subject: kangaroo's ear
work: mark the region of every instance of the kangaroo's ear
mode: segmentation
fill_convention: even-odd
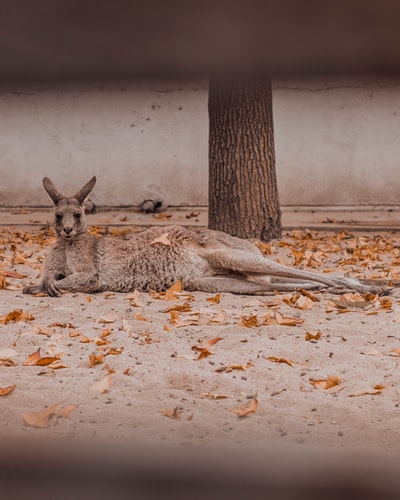
[[[74,196],[74,198],[76,198],[81,205],[89,195],[93,188],[94,188],[96,182],[96,178],[94,175],[91,180],[80,189]]]
[[[57,205],[59,201],[66,197],[61,193],[59,192],[52,181],[47,177],[46,176],[43,180],[43,184],[44,188],[51,199],[54,203],[56,205]]]

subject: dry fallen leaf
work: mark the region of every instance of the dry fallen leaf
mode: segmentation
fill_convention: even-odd
[[[163,310],[162,312],[167,312],[174,311],[183,313],[188,312],[192,312],[192,308],[188,302],[184,302],[184,304],[178,304],[170,306]]]
[[[167,220],[171,218],[173,214],[165,212],[160,212],[162,213],[156,213],[152,214],[154,218],[162,220]]]
[[[198,317],[191,319],[184,320],[184,321],[180,320],[179,315],[177,311],[172,310],[169,314],[170,314],[170,318],[169,322],[171,326],[178,327],[183,327],[193,325],[198,325],[199,323],[199,317]]]
[[[206,393],[201,393],[199,397],[212,399],[216,400],[229,398],[230,396],[224,394]]]
[[[238,406],[236,407],[231,409],[230,411],[236,414],[241,418],[246,417],[251,414],[256,412],[258,408],[258,403],[257,399],[252,399],[245,405]]]
[[[177,407],[176,406],[173,410],[165,409],[162,410],[161,413],[164,416],[175,420],[179,420],[181,418],[182,410],[181,408]]]
[[[68,329],[75,329],[75,326],[70,323],[56,322],[49,324],[48,327],[48,328],[61,327],[59,328]]]
[[[215,345],[216,343],[224,339],[224,337],[213,337],[215,338],[208,339],[207,342],[208,345],[211,346]]]
[[[138,311],[135,315],[135,318],[136,320],[145,322],[149,321],[149,319],[139,312]]]
[[[239,326],[242,326],[248,328],[252,328],[260,326],[260,323],[258,319],[257,315],[251,315],[249,316],[242,316],[239,323]]]
[[[219,304],[221,299],[221,295],[222,294],[218,293],[213,297],[207,298],[207,302],[209,302],[213,304]]]
[[[55,356],[46,356],[42,357],[40,353],[41,348],[39,346],[38,350],[29,355],[22,365],[27,366],[46,366],[51,364],[52,363],[59,361],[59,357]]]
[[[104,362],[104,355],[99,353],[91,353],[93,354],[89,354],[89,367],[92,367],[98,364],[100,364]]]
[[[164,300],[168,301],[177,300],[178,296],[178,295],[182,290],[182,285],[181,281],[178,281],[166,290]]]
[[[275,313],[275,317],[276,321],[279,325],[286,326],[296,326],[301,324],[304,323],[304,320],[300,318],[286,317],[285,317],[280,313],[277,310]]]
[[[14,322],[27,322],[31,321],[35,319],[34,316],[30,315],[30,314],[25,312],[21,309],[16,309],[3,316],[0,316],[0,324],[6,324]]]
[[[11,385],[6,387],[1,388],[0,386],[0,396],[4,396],[8,395],[12,392],[13,392],[16,386],[16,384]]]
[[[7,288],[9,285],[5,278],[5,277],[0,275],[0,289],[7,289]]]
[[[197,346],[192,346],[192,350],[198,352],[199,354],[197,358],[196,357],[196,361],[207,358],[208,357],[214,353],[212,352],[205,347]]]
[[[220,367],[215,370],[216,372],[221,373],[229,373],[233,371],[234,370],[245,371],[249,368],[254,366],[254,365],[250,360],[246,365],[232,364]]]
[[[325,379],[318,379],[316,380],[310,379],[310,383],[315,387],[321,389],[326,390],[338,385],[341,383],[341,379],[338,377],[334,375],[327,375],[329,376]]]
[[[312,334],[308,332],[306,332],[305,336],[305,340],[308,341],[317,341],[321,339],[322,335],[322,334],[319,330],[316,334]]]
[[[381,394],[382,390],[385,389],[385,386],[378,384],[373,387],[373,389],[366,389],[357,391],[352,393],[347,396],[350,397],[357,397],[367,395],[376,395]]]
[[[12,366],[16,366],[16,362],[10,358],[0,358],[0,366],[8,366],[8,367]]]
[[[269,361],[277,363],[281,363],[286,364],[292,367],[294,366],[294,361],[284,358],[272,356],[268,356],[270,357],[265,358]]]

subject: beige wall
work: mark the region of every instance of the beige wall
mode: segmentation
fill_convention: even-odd
[[[94,174],[99,177],[94,199],[100,205],[138,205],[145,197],[158,192],[172,205],[207,205],[208,123],[206,82],[185,84],[169,83],[144,85],[124,82],[0,89],[0,206],[19,205],[48,205],[48,199],[41,187],[41,177],[48,175],[69,194]],[[400,82],[373,83],[357,81],[329,82],[298,83],[274,82],[274,113],[277,168],[281,204],[286,205],[328,205],[399,204],[400,170],[398,164],[400,153]]]

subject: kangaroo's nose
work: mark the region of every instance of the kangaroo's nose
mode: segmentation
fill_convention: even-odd
[[[67,227],[65,227],[64,230],[64,232],[68,235],[72,232],[73,228]]]

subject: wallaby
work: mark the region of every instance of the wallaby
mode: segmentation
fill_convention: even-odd
[[[57,240],[47,255],[41,281],[38,285],[24,287],[24,293],[33,294],[44,292],[53,297],[59,297],[63,291],[91,293],[105,291],[126,292],[133,291],[164,290],[180,279],[184,288],[191,291],[218,292],[228,292],[240,294],[261,294],[276,291],[291,291],[299,288],[308,289],[319,289],[329,287],[339,292],[348,289],[364,292],[378,292],[382,290],[365,285],[350,277],[339,277],[287,267],[263,256],[257,246],[246,240],[231,236],[223,232],[204,229],[197,232],[180,226],[155,227],[125,237],[107,236],[99,237],[86,233],[85,203],[96,182],[95,176],[74,195],[69,197],[62,194],[47,176],[43,181],[43,186],[54,204],[54,224]],[[270,277],[279,279],[271,283]]]

